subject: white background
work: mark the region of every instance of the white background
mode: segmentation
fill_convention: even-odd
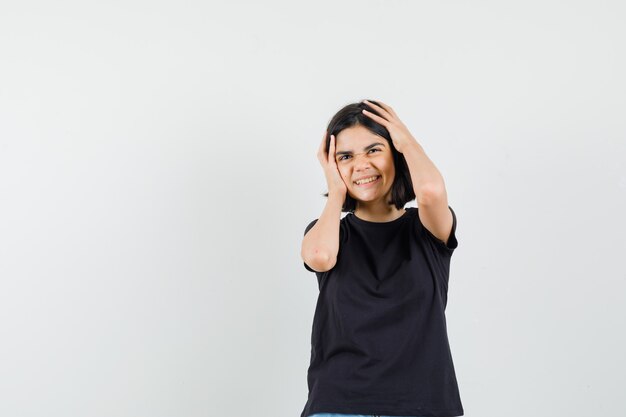
[[[305,226],[322,213],[326,184],[316,153],[329,117],[346,104],[368,98],[391,105],[445,177],[450,206],[456,211],[458,247],[452,259],[447,315],[449,337],[465,413],[467,417],[624,415],[626,382],[626,273],[624,269],[626,192],[625,6],[620,1],[358,1],[274,2],[138,1],[2,1],[0,10],[0,416],[220,416],[299,417],[306,400],[311,327],[318,290],[315,275],[304,269],[299,249]]]

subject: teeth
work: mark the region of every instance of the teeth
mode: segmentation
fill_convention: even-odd
[[[373,181],[377,179],[380,176],[374,176],[369,178],[357,181],[355,183],[359,185],[365,184]]]

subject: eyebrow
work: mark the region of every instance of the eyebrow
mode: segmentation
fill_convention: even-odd
[[[377,142],[367,146],[362,150],[367,151],[372,148],[378,145],[386,146],[383,143]],[[339,151],[335,153],[337,157],[338,156],[346,154],[351,154],[354,152],[350,151]]]

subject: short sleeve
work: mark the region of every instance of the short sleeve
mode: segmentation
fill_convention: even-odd
[[[315,225],[318,220],[319,219],[314,219],[316,220],[311,221],[305,229],[304,235]],[[303,261],[304,266],[307,270],[313,272],[317,272],[311,268],[304,262]]]
[[[458,245],[458,242],[456,236],[456,230],[457,222],[456,215],[453,209],[449,205],[448,207],[452,214],[453,222],[450,234],[448,240],[447,245],[442,241],[435,236],[425,227],[424,227],[419,218],[419,215],[417,215],[417,221],[423,233],[435,246],[441,252],[446,254],[451,255]]]

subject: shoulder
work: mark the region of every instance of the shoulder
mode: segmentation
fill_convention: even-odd
[[[420,218],[419,208],[412,208],[414,217],[413,222],[415,226],[417,234],[424,240],[428,241],[441,252],[450,255],[458,245],[458,241],[456,236],[457,220],[456,214],[450,206],[446,206],[446,215],[449,216],[446,221],[445,232],[435,235],[424,223],[421,217]],[[445,240],[441,238],[445,235]]]
[[[313,219],[306,227],[304,233],[304,235],[316,224],[319,219]]]
[[[340,221],[340,237],[343,242],[343,238],[347,235],[348,221],[346,218],[348,216],[344,216]],[[304,235],[316,224],[319,219],[320,218],[318,218],[309,222],[307,226],[305,228]]]

